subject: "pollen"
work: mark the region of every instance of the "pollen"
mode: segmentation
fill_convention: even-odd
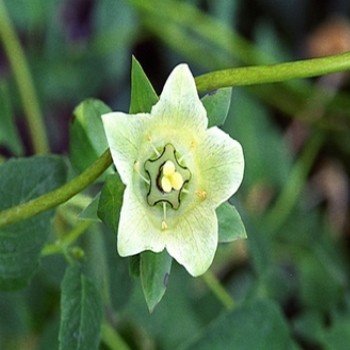
[[[167,160],[169,161],[166,161],[163,167],[162,172],[163,175],[161,179],[161,186],[164,192],[168,193],[172,191],[172,189],[179,190],[182,188],[184,181],[182,175],[178,172],[176,170],[175,164],[171,161]]]
[[[195,192],[198,197],[202,200],[205,200],[207,198],[207,194],[206,191],[202,190],[198,190]]]
[[[168,226],[166,222],[163,220],[161,226],[161,227],[163,231],[166,230],[167,230]]]

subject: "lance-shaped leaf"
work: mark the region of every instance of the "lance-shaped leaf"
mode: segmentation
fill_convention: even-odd
[[[145,298],[150,312],[152,312],[157,304],[159,303],[163,296],[166,290],[171,269],[172,259],[166,251],[159,253],[154,253],[150,251],[146,251],[141,254],[140,273],[142,286]]]
[[[61,306],[61,318],[59,336],[59,350],[93,350],[98,348],[99,343],[102,318],[102,305],[100,293],[92,282],[84,275],[79,266],[75,265],[67,269],[62,283]]]
[[[201,100],[204,106],[207,111],[208,121],[208,127],[216,126],[220,126],[224,124],[228,113],[231,101],[232,89],[231,87],[227,88],[224,88],[213,91],[204,96]]]
[[[238,212],[235,207],[227,202],[225,202],[216,209],[216,213],[218,218],[219,232],[219,243],[226,243],[234,241],[234,240],[247,238],[246,231],[243,223],[239,213]]]
[[[152,85],[148,79],[140,64],[133,55],[132,61],[131,80],[131,97],[130,104],[129,113],[133,114],[145,112],[149,112],[154,104],[158,102],[158,97]]]
[[[53,211],[47,211],[22,221],[4,227],[0,229],[0,289],[16,289],[24,287],[37,268],[39,261],[40,252],[47,238],[50,231],[50,222],[53,215]],[[63,184],[66,178],[66,166],[61,158],[54,156],[39,156],[41,157],[22,158],[8,161],[0,166],[0,211],[24,202],[39,196]]]

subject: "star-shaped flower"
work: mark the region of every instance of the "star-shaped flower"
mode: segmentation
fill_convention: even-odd
[[[124,194],[118,229],[118,251],[121,256],[131,256],[146,250],[160,252],[166,249],[170,255],[186,268],[191,275],[196,276],[203,274],[212,263],[218,242],[218,223],[215,209],[233,195],[241,184],[244,168],[244,159],[241,145],[217,127],[207,129],[208,123],[206,111],[198,96],[194,79],[187,65],[182,63],[174,69],[166,82],[159,101],[153,106],[151,112],[132,115],[119,112],[108,113],[102,116],[104,126],[114,163],[126,188]]]

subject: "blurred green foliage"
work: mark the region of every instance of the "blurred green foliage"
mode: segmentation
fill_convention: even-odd
[[[243,144],[246,163],[245,177],[240,191],[232,200],[242,215],[248,237],[246,242],[234,242],[221,246],[216,254],[213,269],[237,304],[232,311],[226,311],[200,278],[193,279],[174,262],[166,294],[153,313],[149,314],[139,279],[129,275],[129,260],[117,256],[115,232],[91,220],[65,253],[67,259],[78,252],[74,248],[81,247],[86,255],[80,259],[86,263],[81,281],[92,281],[103,298],[105,320],[115,330],[120,342],[112,341],[114,348],[146,349],[347,349],[350,342],[350,247],[349,243],[350,95],[346,80],[333,97],[318,99],[318,90],[321,83],[317,80],[233,89],[231,106],[223,129]],[[326,1],[318,6],[313,1],[173,0],[103,0],[99,1],[7,0],[5,2],[25,50],[44,114],[52,152],[65,154],[73,150],[77,155],[70,158],[75,171],[81,171],[100,153],[92,134],[85,146],[69,144],[69,127],[79,129],[84,117],[72,119],[73,108],[86,98],[99,98],[115,110],[129,110],[131,55],[135,55],[158,91],[173,65],[186,61],[195,75],[211,70],[239,65],[269,63],[298,58],[305,54],[309,34],[326,19],[340,13],[349,20],[350,3],[342,1]],[[26,288],[12,293],[0,291],[0,349],[58,349],[61,284],[67,264],[62,254],[44,257],[37,273]],[[31,154],[25,120],[12,73],[0,47],[0,152],[5,157]],[[36,262],[43,235],[49,234],[51,244],[82,221],[77,217],[101,189],[98,184],[57,210],[51,230],[46,217],[38,236],[30,234],[28,246],[17,248],[27,255],[34,246]],[[12,186],[19,191],[17,202],[35,194],[18,187],[26,174],[23,169],[6,176],[4,167],[0,173],[1,204]],[[309,141],[321,131],[325,136],[316,151],[305,161],[299,155],[308,151]],[[102,331],[101,349],[113,348],[106,331]],[[294,200],[278,202],[288,185]],[[1,253],[5,246],[0,244],[0,260],[10,264],[11,257]],[[275,231],[271,226],[281,213],[283,218]],[[306,171],[301,175],[294,171],[297,163]],[[333,171],[327,178],[323,173],[330,163]],[[334,197],[324,190],[328,186],[338,194]],[[8,240],[13,240],[6,231],[0,232]],[[291,140],[301,142],[301,151]],[[55,169],[47,169],[54,178]],[[97,154],[86,151],[90,146]]]

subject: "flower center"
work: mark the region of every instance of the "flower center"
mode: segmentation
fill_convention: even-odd
[[[176,171],[176,168],[174,163],[170,160],[168,160],[163,166],[162,172],[161,185],[162,190],[167,193],[171,192],[174,188],[174,190],[179,190],[182,188],[184,181],[182,176],[180,172]]]
[[[167,144],[164,148],[162,153],[155,159],[150,159],[145,162],[144,168],[149,177],[150,182],[149,185],[149,190],[147,196],[147,201],[150,206],[153,206],[159,203],[169,203],[173,209],[179,209],[181,199],[180,196],[185,184],[190,181],[191,173],[187,167],[180,165],[179,161],[178,161],[175,148],[172,144]]]

